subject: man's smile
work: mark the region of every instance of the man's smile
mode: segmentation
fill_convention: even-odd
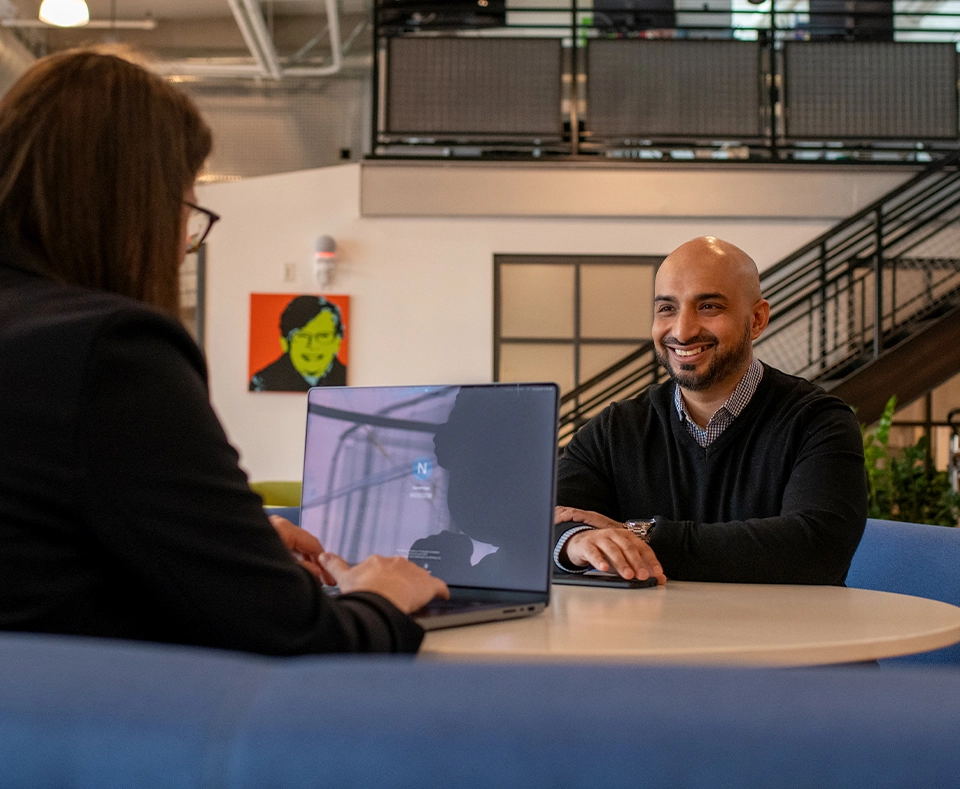
[[[705,351],[713,347],[712,345],[702,345],[692,348],[686,348],[670,346],[667,346],[670,351],[681,358],[688,359],[699,356]]]

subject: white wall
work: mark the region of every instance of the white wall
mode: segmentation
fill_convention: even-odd
[[[200,187],[200,202],[223,215],[208,244],[206,340],[213,402],[252,479],[299,479],[305,418],[305,394],[247,392],[250,292],[317,292],[310,279],[314,240],[325,233],[337,239],[342,263],[331,292],[351,295],[349,381],[353,385],[490,381],[492,377],[493,255],[497,253],[594,254],[664,254],[694,236],[713,233],[746,249],[764,269],[829,227],[836,220],[810,211],[809,168],[796,173],[805,188],[791,189],[791,173],[771,168],[760,179],[764,205],[763,218],[746,214],[735,189],[722,202],[726,216],[716,216],[718,200],[710,200],[710,215],[683,216],[679,205],[703,205],[703,192],[716,188],[717,171],[702,170],[703,178],[692,177],[690,168],[657,171],[656,182],[671,184],[669,201],[645,216],[530,216],[548,197],[535,169],[525,168],[526,180],[518,186],[515,168],[502,170],[512,193],[520,187],[530,209],[525,217],[361,216],[361,180],[365,185],[364,203],[404,204],[403,192],[386,200],[374,193],[378,179],[360,176],[364,166],[354,164]],[[842,206],[859,205],[877,197],[910,174],[904,171],[834,171],[824,182],[825,197]],[[431,202],[470,202],[470,188],[461,188],[449,166],[417,173],[415,190],[405,193],[412,205],[429,189]],[[297,264],[296,282],[283,282],[285,263]],[[497,191],[495,172],[483,173],[487,190]],[[638,168],[636,177],[641,187],[650,172]],[[791,200],[791,193],[803,194],[803,206]],[[404,182],[391,177],[391,190]]]

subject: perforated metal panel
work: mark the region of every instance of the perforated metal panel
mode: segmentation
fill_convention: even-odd
[[[588,49],[587,96],[587,131],[597,137],[649,138],[688,137],[718,139],[754,139],[762,134],[759,51],[757,44],[734,41],[597,40],[590,42]]]
[[[906,139],[931,140],[956,138],[958,133],[957,80],[957,53],[953,44],[837,42],[809,42],[786,44],[784,56],[784,122],[787,137],[794,140],[813,139],[859,140]]]
[[[558,136],[561,131],[561,42],[557,39],[523,39],[427,37],[401,37],[388,40],[386,131],[395,134],[422,135],[455,134],[459,135]]]

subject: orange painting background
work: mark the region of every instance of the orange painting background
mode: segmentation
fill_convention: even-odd
[[[298,293],[294,294],[250,294],[250,331],[248,373],[248,379],[264,367],[279,358],[282,354],[280,343],[280,317],[284,309],[292,299],[305,295],[322,295]],[[348,366],[349,314],[349,296],[322,294],[325,299],[339,307],[344,326],[344,336],[337,357],[343,365]]]

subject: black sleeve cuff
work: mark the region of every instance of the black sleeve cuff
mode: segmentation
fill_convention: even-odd
[[[339,596],[337,602],[347,607],[358,620],[358,630],[361,634],[360,652],[390,653],[417,653],[424,636],[424,631],[413,619],[396,608],[390,601],[378,594],[370,592],[356,592]]]

